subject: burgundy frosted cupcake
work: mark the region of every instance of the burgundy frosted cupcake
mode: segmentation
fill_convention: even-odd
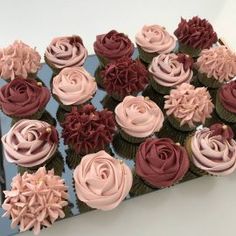
[[[0,89],[0,105],[1,109],[6,115],[11,117],[16,120],[25,118],[28,119],[40,119],[44,111],[45,107],[50,99],[50,93],[49,89],[43,86],[41,82],[38,82],[32,79],[30,80],[18,79],[18,78],[5,85]]]
[[[110,62],[114,61],[123,57],[131,57],[134,51],[134,46],[130,39],[125,34],[117,32],[116,30],[112,30],[108,32],[108,33],[96,36],[96,40],[94,43],[94,50],[102,66],[104,66]]]
[[[104,86],[108,94],[118,101],[122,101],[125,96],[130,95],[136,95],[146,87],[148,81],[147,78],[148,73],[144,65],[140,61],[125,57],[114,62],[109,63],[101,73],[103,80]]]
[[[83,42],[80,36],[76,35],[72,36],[68,36],[58,37],[53,39],[50,44],[47,48],[44,57],[45,57],[45,61],[54,71],[56,73],[66,67],[79,66],[83,66],[87,57],[88,53],[86,48],[84,47]]]
[[[186,151],[184,147],[180,146],[178,143],[174,143],[171,139],[167,138],[161,138],[159,139],[148,139],[140,145],[138,151],[136,155],[136,161],[135,168],[137,175],[143,179],[147,184],[154,188],[163,188],[171,186],[179,182],[184,176],[187,172],[189,168],[189,159]]]
[[[196,16],[191,19],[187,21],[181,17],[181,21],[178,26],[174,33],[178,40],[179,44],[179,51],[190,55],[193,57],[197,57],[199,54],[201,50],[209,48],[215,43],[217,42],[217,35],[212,26],[206,19],[202,19],[197,16]]]
[[[112,112],[105,109],[101,111],[97,111],[93,105],[85,105],[80,109],[73,107],[71,112],[66,115],[63,123],[62,124],[63,129],[62,134],[62,138],[64,138],[64,143],[67,145],[79,155],[87,155],[85,154],[96,152],[100,150],[106,149],[111,142],[115,131],[115,123],[114,118]]]

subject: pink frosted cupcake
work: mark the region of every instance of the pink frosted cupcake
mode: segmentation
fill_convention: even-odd
[[[234,53],[224,46],[218,46],[220,47],[209,48],[211,49],[206,49],[201,52],[199,57],[195,65],[198,70],[198,78],[201,83],[206,86],[210,88],[217,88],[219,87],[224,83],[229,81],[236,76],[236,54]]]
[[[123,101],[124,102],[119,103],[115,109],[115,118],[117,123],[120,130],[120,133],[123,138],[129,142],[134,143],[140,143],[148,137],[152,136],[154,133],[159,131],[162,127],[164,119],[164,115],[158,106],[152,101],[148,97],[138,96],[137,97],[131,96],[126,96]]]
[[[35,235],[39,234],[41,229],[45,227],[50,227],[57,219],[66,217],[63,210],[68,204],[68,200],[69,196],[67,192],[68,188],[65,184],[63,179],[55,175],[53,170],[46,171],[45,167],[40,167],[35,174],[30,174],[25,172],[22,176],[19,174],[13,178],[11,185],[11,190],[4,191],[5,196],[5,200],[2,205],[3,210],[5,210],[3,217],[10,217],[12,221],[11,226],[13,228],[19,226],[20,232],[23,232],[32,229]]]
[[[52,93],[54,97],[65,110],[71,110],[71,106],[80,106],[83,104],[87,103],[92,99],[96,92],[97,86],[94,78],[82,67],[71,67],[67,68],[63,68],[57,76],[53,77],[52,82]]]
[[[151,63],[152,59],[160,54],[164,54],[173,52],[176,47],[176,39],[168,33],[164,27],[157,25],[145,25],[136,35],[135,40],[138,47],[140,59],[148,64]]]
[[[213,111],[214,106],[211,100],[210,95],[206,88],[202,87],[195,88],[194,86],[186,83],[184,83],[171,90],[169,95],[165,95],[165,103],[164,108],[168,117],[169,122],[171,123],[173,127],[179,130],[184,131],[190,131],[195,129],[199,124],[204,124],[207,118],[210,118]]]
[[[193,63],[193,59],[187,55],[185,54],[176,54],[173,53],[169,54],[161,54],[158,56],[153,58],[148,70],[149,70],[150,78],[150,82],[154,90],[161,94],[168,94],[172,88],[174,88],[179,85],[183,83],[188,83],[191,81],[193,74],[192,67]]]
[[[39,54],[36,50],[35,48],[32,48],[24,43],[20,41],[15,41],[13,44],[8,46],[8,47],[0,49],[0,77],[5,80],[9,82],[10,80],[14,80],[16,78],[27,79],[36,77],[37,71],[39,70],[40,66],[40,60],[41,58]]]
[[[87,49],[84,47],[82,39],[78,36],[74,35],[76,36],[68,36],[58,37],[53,39],[50,44],[47,48],[44,56],[45,58],[45,62],[55,71],[53,72],[58,72],[64,68],[66,67],[79,66],[83,66],[88,54]]]
[[[195,134],[188,137],[186,141],[186,148],[189,154],[191,162],[191,170],[195,173],[202,175],[207,174],[219,176],[222,176],[230,174],[235,171],[236,167],[236,141],[233,139],[234,135],[232,130],[230,127],[223,124],[215,124],[208,128],[203,128],[195,132]]]
[[[107,210],[111,210],[118,206],[125,198],[128,194],[132,185],[132,174],[130,168],[121,160],[112,157],[104,151],[99,151],[99,152],[91,154],[84,156],[79,164],[74,171],[74,177],[76,193],[78,198],[92,208],[94,208],[106,211]]]

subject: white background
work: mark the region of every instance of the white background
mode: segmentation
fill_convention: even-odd
[[[236,48],[236,4],[234,0],[225,1],[219,0],[148,0],[140,0],[130,1],[126,0],[109,1],[101,0],[97,1],[85,0],[37,0],[0,0],[0,47],[5,47],[16,39],[20,39],[32,46],[36,46],[42,56],[46,47],[54,36],[77,34],[82,36],[89,53],[93,53],[93,44],[96,35],[112,29],[127,33],[133,41],[136,32],[145,24],[151,24],[155,23],[165,26],[169,32],[173,32],[181,18],[179,17],[189,18],[195,15],[207,18],[213,25],[219,36],[224,36],[230,46]],[[50,229],[42,231],[41,236],[80,235],[112,236],[125,235],[146,236],[150,235],[171,236],[179,235],[184,236],[212,236],[228,236],[235,235],[236,209],[236,174],[222,178],[205,177],[137,198],[123,203],[115,210],[108,212],[96,211],[56,223]],[[31,231],[22,235],[32,235]]]

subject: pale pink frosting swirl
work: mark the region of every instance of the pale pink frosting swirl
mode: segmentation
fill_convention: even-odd
[[[184,83],[171,90],[169,95],[165,95],[165,103],[164,108],[166,111],[167,117],[171,115],[180,121],[180,125],[186,124],[190,127],[194,127],[200,123],[204,125],[206,118],[210,118],[214,107],[213,103],[211,102],[211,98],[209,93],[205,87],[200,87],[196,88],[192,85]]]
[[[89,206],[93,208],[104,210],[110,210],[118,206],[128,194],[132,185],[132,174],[130,168],[122,161],[114,158],[104,151],[99,151],[99,152],[87,155],[83,157],[80,164],[75,168],[74,173],[75,187],[78,198]]]
[[[13,178],[11,185],[11,190],[5,191],[4,192],[6,198],[2,206],[2,208],[6,211],[3,215],[3,217],[11,217],[12,222],[10,227],[14,228],[19,225],[20,232],[26,231],[32,229],[35,235],[39,234],[42,226],[49,227],[59,218],[64,218],[65,214],[63,208],[68,205],[68,200],[69,196],[67,192],[68,189],[63,180],[58,176],[54,175],[54,170],[46,171],[45,167],[40,167],[36,172],[32,174],[25,172],[22,176],[19,174]]]
[[[94,78],[82,67],[68,67],[70,68],[65,68],[61,70],[59,74],[53,78],[52,89],[52,93],[56,95],[61,102],[65,105],[79,105],[84,103],[91,99],[96,92],[97,86]]]
[[[43,121],[37,120],[32,120],[22,119],[15,124],[1,139],[3,144],[5,156],[8,162],[16,164],[20,166],[29,167],[36,166],[41,164],[48,160],[56,151],[58,146],[58,142],[48,142],[48,140],[43,140],[40,138],[42,134],[41,130],[52,127],[48,123]]]
[[[164,27],[157,25],[145,25],[141,30],[141,31],[137,33],[135,38],[137,45],[138,45],[145,51],[151,53],[155,53],[155,52],[160,54],[163,53],[169,53],[173,51],[175,49],[176,45],[176,39],[167,32]]]
[[[212,131],[208,128],[204,128],[197,131],[191,138],[191,154],[190,158],[195,166],[209,173],[209,174],[222,176],[230,174],[236,169],[236,142],[233,138],[228,140],[219,135],[212,135]]]
[[[157,105],[157,104],[152,101],[147,97],[139,96],[136,97],[132,96],[126,96],[123,101],[124,102],[119,103],[115,109],[115,117],[116,121],[122,130],[126,133],[134,137],[142,138],[147,137],[159,131],[162,127],[164,119],[164,116],[161,110]]]
[[[178,61],[178,57],[176,54],[172,53],[170,54],[161,54],[158,56],[153,58],[152,62],[148,69],[151,74],[153,79],[159,84],[166,87],[174,87],[184,82],[189,83],[192,78],[193,74],[192,70],[190,68],[185,71],[183,63],[182,63]]]
[[[224,46],[220,46],[218,47],[214,47],[209,49],[205,49],[201,51],[199,58],[197,59],[196,66],[200,72],[206,74],[208,78],[212,78],[212,77],[222,83],[230,80],[234,77],[236,76],[236,54],[228,49]]]
[[[13,44],[8,46],[8,47],[0,49],[0,76],[4,79],[9,79],[14,80],[12,79],[18,78],[27,79],[29,74],[35,74],[38,70],[40,67],[40,60],[41,58],[39,54],[36,50],[35,48],[31,48],[31,47],[20,41],[15,41]]]
[[[47,48],[45,54],[45,58],[47,62],[48,62],[55,67],[55,68],[60,69],[67,67],[78,66],[83,66],[88,54],[87,49],[84,47],[82,39],[78,36],[66,36],[62,37],[58,37],[53,39],[50,44]]]

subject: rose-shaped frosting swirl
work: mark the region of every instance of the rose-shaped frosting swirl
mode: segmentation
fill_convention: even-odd
[[[9,132],[2,137],[2,141],[6,158],[8,162],[16,164],[20,166],[29,167],[37,166],[43,163],[49,159],[53,155],[57,149],[58,144],[58,140],[54,142],[49,142],[47,138],[43,139],[42,134],[43,130],[49,128],[52,130],[50,125],[44,121],[23,119],[17,122],[9,131]]]
[[[39,234],[42,227],[49,227],[59,218],[64,218],[65,214],[63,208],[68,205],[68,200],[69,196],[67,192],[68,188],[65,184],[63,179],[55,175],[53,169],[47,172],[45,167],[40,167],[36,172],[32,174],[25,172],[22,176],[19,174],[13,178],[11,185],[11,190],[4,191],[5,196],[5,200],[1,207],[6,211],[2,217],[10,217],[12,221],[11,227],[14,228],[19,225],[20,232],[26,231],[32,229],[35,235]]]
[[[48,102],[50,98],[50,92],[48,88],[42,86],[42,83],[36,81],[32,79],[28,80],[18,79],[14,79],[14,80],[0,88],[0,106],[4,113],[11,116],[23,117],[27,117],[32,115],[41,110],[45,107]]]
[[[227,110],[233,113],[236,113],[236,81],[232,81],[230,82],[225,84],[220,87],[218,91],[218,97],[220,101],[226,110]]]
[[[70,68],[65,68],[61,70],[59,74],[53,78],[52,89],[52,93],[56,95],[61,102],[65,105],[78,105],[82,104],[86,102],[92,98],[96,91],[97,87],[95,80],[83,67],[68,67]]]
[[[176,54],[172,53],[170,54],[161,54],[158,56],[153,58],[152,62],[148,69],[151,74],[153,79],[159,84],[166,87],[174,87],[184,82],[189,83],[192,78],[193,74],[193,73],[190,67],[186,71],[183,63],[179,62],[178,57]]]
[[[205,87],[200,87],[196,88],[192,85],[185,83],[180,84],[177,88],[170,91],[170,95],[165,95],[165,102],[164,109],[166,109],[166,113],[168,116],[172,115],[180,121],[180,125],[188,124],[190,128],[191,127],[195,127],[198,123],[204,124],[206,119],[206,118],[210,118],[214,107],[213,103],[211,102],[211,98],[209,93]]]
[[[197,131],[191,138],[191,153],[190,157],[194,165],[202,170],[203,170],[210,174],[215,175],[227,175],[233,172],[236,168],[236,141],[232,139],[227,140],[224,136],[220,135],[212,135],[212,131],[208,128],[204,128]]]
[[[234,77],[236,76],[236,54],[231,51],[224,46],[218,46],[220,47],[215,47],[208,49],[202,50],[198,59],[197,58],[196,66],[201,73],[205,73],[209,79],[212,77],[222,83],[223,82],[228,81]]]
[[[61,69],[66,67],[79,66],[83,66],[88,54],[87,49],[84,47],[82,39],[78,36],[66,36],[62,37],[58,37],[53,39],[50,44],[47,48],[45,54],[45,60],[54,67],[58,69]]]
[[[126,35],[122,33],[118,33],[117,31],[113,30],[112,30],[106,34],[104,34],[96,36],[96,40],[94,43],[94,50],[97,55],[107,58],[109,61],[113,61],[126,56],[131,57],[133,53],[134,49],[134,45]]]
[[[14,80],[7,84],[3,86],[0,90],[0,104],[1,108],[5,114],[10,115],[21,117],[26,117],[32,115],[38,111],[44,108],[48,102],[50,98],[50,92],[47,88],[42,86],[42,83],[37,81],[33,80],[14,79]]]
[[[167,32],[164,27],[157,25],[144,25],[140,32],[137,33],[135,38],[137,45],[138,45],[145,51],[151,53],[160,53],[158,54],[165,53],[169,53],[173,51],[175,49],[176,45],[176,39]]]
[[[13,44],[8,46],[8,47],[0,49],[0,76],[4,79],[10,79],[12,80],[16,78],[27,79],[30,74],[35,74],[38,70],[40,67],[40,60],[41,58],[39,54],[36,50],[35,48],[32,48],[24,43],[20,41],[15,41]]]
[[[87,155],[83,157],[80,164],[75,168],[74,173],[75,187],[78,198],[89,206],[93,208],[104,210],[110,210],[118,206],[123,199],[127,196],[132,185],[132,175],[131,171],[127,165],[123,161],[116,159],[112,157],[104,151],[99,151],[99,152]]]
[[[181,180],[189,168],[189,161],[187,153],[184,147],[183,147],[178,144],[174,143],[171,139],[167,138],[153,139],[148,139],[140,145],[136,155],[136,173],[143,179],[148,183],[154,187],[160,188],[161,187],[168,187]]]
[[[124,102],[119,103],[115,109],[115,117],[116,121],[123,131],[130,135],[134,137],[142,138],[147,137],[160,130],[163,124],[164,116],[162,112],[158,106],[152,101],[149,98],[141,96],[136,97],[132,96],[126,96],[123,101]]]
[[[174,33],[177,38],[178,38],[179,42],[194,48],[197,49],[203,49],[210,48],[213,44],[217,42],[217,35],[212,26],[206,19],[202,19],[197,16],[196,16],[191,19],[187,21],[181,17],[181,21],[178,26]]]

